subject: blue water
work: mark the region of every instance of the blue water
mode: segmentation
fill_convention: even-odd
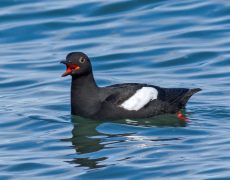
[[[107,179],[229,179],[230,175],[230,33],[230,0],[188,0],[184,1],[168,0],[141,1],[135,0],[113,0],[109,1],[95,0],[86,1],[80,0],[76,1],[72,0],[61,1],[3,0],[0,4],[0,146],[0,179]],[[166,87],[201,87],[203,91],[192,97],[185,112],[190,120],[186,125],[173,116],[163,116],[145,120],[101,121],[93,121],[70,116],[70,77],[60,78],[66,68],[59,63],[70,51],[82,51],[88,54],[92,61],[95,77],[100,87],[116,83],[133,82],[148,83]]]

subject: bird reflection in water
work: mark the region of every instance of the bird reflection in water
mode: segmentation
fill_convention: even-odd
[[[116,147],[115,143],[121,143],[126,141],[130,139],[129,137],[138,133],[135,127],[132,132],[130,131],[122,133],[116,134],[113,133],[109,134],[109,130],[106,130],[106,133],[101,132],[98,130],[99,126],[105,123],[110,123],[129,126],[147,127],[151,128],[172,127],[182,127],[186,126],[186,122],[179,120],[173,115],[162,115],[157,117],[145,119],[131,120],[130,119],[111,121],[99,121],[87,119],[80,117],[76,116],[72,116],[71,118],[73,126],[72,134],[72,138],[68,139],[71,141],[72,145],[76,152],[77,157],[72,160],[67,162],[83,167],[87,167],[91,169],[105,167],[103,166],[111,165],[111,161],[110,163],[105,162],[108,157],[106,157],[107,153],[99,152],[107,149]],[[162,137],[164,138],[154,136],[150,141],[158,141],[156,142],[162,141],[165,145],[165,141],[171,141],[180,140],[180,138],[168,138]]]

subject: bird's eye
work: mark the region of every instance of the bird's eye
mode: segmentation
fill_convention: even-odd
[[[85,62],[85,58],[81,57],[79,60],[80,63],[84,63]]]

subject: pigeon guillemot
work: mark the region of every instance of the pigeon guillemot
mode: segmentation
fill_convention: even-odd
[[[179,111],[185,107],[186,103],[193,94],[201,90],[200,88],[189,89],[183,88],[163,88],[153,85],[133,83],[117,84],[105,87],[98,87],[94,79],[90,60],[87,55],[81,52],[72,52],[67,55],[66,60],[60,62],[66,65],[66,72],[62,76],[72,75],[71,94],[71,114],[93,119],[112,119],[110,120],[129,118],[146,118],[162,114],[173,113],[178,113],[178,117],[183,119],[183,115]]]

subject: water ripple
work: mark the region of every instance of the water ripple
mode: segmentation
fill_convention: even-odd
[[[161,0],[149,1],[126,0],[112,1],[93,0],[87,1],[43,1],[35,2],[22,0],[18,1],[1,1],[0,14],[0,41],[2,48],[0,48],[0,112],[1,116],[0,127],[0,179],[56,178],[61,179],[175,179],[210,179],[210,177],[218,179],[229,177],[229,123],[230,69],[229,65],[230,35],[229,1],[225,0],[200,1],[196,0],[178,1]],[[97,83],[102,86],[109,85],[113,83],[134,82],[149,83],[165,87],[201,87],[203,91],[194,96],[189,103],[186,113],[191,122],[187,123],[180,122],[175,116],[163,116],[150,119],[133,120],[129,119],[113,122],[104,122],[88,120],[70,115],[70,102],[69,93],[70,79],[60,77],[65,68],[58,63],[71,51],[83,51],[89,55],[92,60],[93,67]]]

